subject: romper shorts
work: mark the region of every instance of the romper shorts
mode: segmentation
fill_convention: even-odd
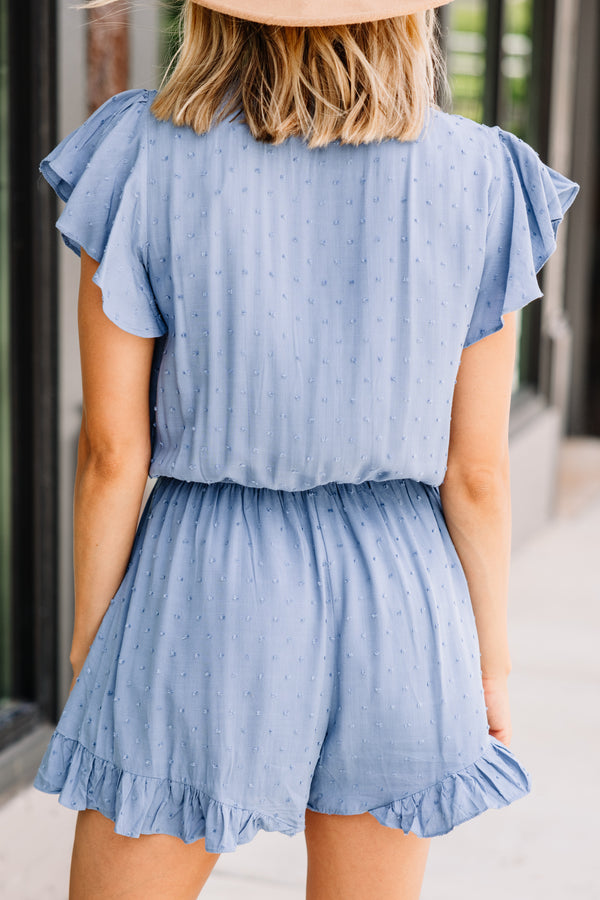
[[[328,814],[371,813],[381,824],[425,837],[443,834],[489,808],[504,806],[530,792],[530,776],[510,750],[488,733],[477,632],[465,576],[444,521],[438,487],[408,479],[325,484],[299,492],[257,488],[231,482],[190,482],[159,476],[142,511],[126,573],[105,614],[33,782],[71,809],[95,808],[115,822],[115,833],[131,836],[166,832],[189,843],[204,837],[207,852],[229,852],[252,839],[259,829],[292,835],[304,829],[305,808]]]

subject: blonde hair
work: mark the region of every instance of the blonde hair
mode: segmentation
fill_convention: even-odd
[[[261,24],[217,12],[189,0],[185,0],[178,20],[179,46],[165,74],[151,108],[157,119],[173,121],[176,126],[187,125],[200,135],[231,114],[242,115],[254,139],[277,145],[293,135],[303,136],[311,149],[338,140],[343,144],[355,144],[394,138],[405,141],[417,139],[426,124],[428,107],[439,109],[435,95],[449,96],[445,62],[439,47],[439,24],[434,10],[370,22],[345,25],[304,27]],[[115,0],[92,0],[86,7],[106,6]]]

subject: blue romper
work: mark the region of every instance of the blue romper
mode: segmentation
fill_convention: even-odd
[[[150,395],[152,450],[149,474],[156,481],[143,510],[124,577],[107,610],[33,782],[74,811],[93,807],[112,820],[119,835],[171,834],[188,843],[204,837],[207,852],[230,852],[263,829],[292,835],[303,829],[305,808],[332,814],[370,813],[382,824],[424,837],[440,835],[486,810],[507,805],[530,792],[530,776],[511,751],[488,732],[475,621],[464,571],[444,521],[439,491],[446,469],[452,399],[462,348],[502,328],[501,315],[541,296],[536,274],[555,249],[558,226],[580,187],[544,164],[532,148],[510,133],[433,109],[419,139],[310,149],[297,137],[276,146],[256,141],[240,119],[221,122],[204,135],[156,119],[149,109],[156,91],[130,89],[111,98],[42,161],[41,172],[66,205],[56,225],[68,247],[100,261],[94,280],[102,290],[104,311],[121,329],[155,339]]]

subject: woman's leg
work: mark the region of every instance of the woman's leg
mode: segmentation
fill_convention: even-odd
[[[114,823],[96,810],[87,809],[78,812],[71,865],[69,900],[196,900],[220,854],[205,852],[203,839],[187,844],[178,838],[168,835],[141,835],[136,839],[114,833]]]
[[[381,824],[369,813],[353,815],[327,815],[307,809],[305,817],[305,835],[308,859],[306,900],[419,900],[431,838],[420,838],[411,832],[407,833]]]

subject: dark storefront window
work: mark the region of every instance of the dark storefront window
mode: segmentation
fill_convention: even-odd
[[[57,517],[57,402],[57,337],[55,204],[47,192],[39,190],[38,162],[55,137],[56,99],[55,70],[55,4],[50,0],[1,0],[0,5],[0,751],[31,731],[39,721],[56,715]]]
[[[9,309],[10,305],[9,290],[9,196],[8,192],[9,178],[9,153],[8,122],[9,108],[8,85],[8,58],[7,9],[3,2],[0,6],[0,709],[4,708],[10,692],[11,643],[10,638],[11,619],[10,610],[11,541],[10,516],[11,505],[10,486],[10,407],[9,336],[10,322]]]

